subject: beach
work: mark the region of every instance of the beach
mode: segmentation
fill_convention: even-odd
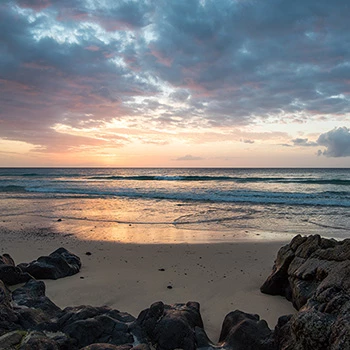
[[[78,274],[57,280],[45,280],[47,296],[60,307],[83,305],[101,306],[105,305],[136,316],[157,300],[169,304],[196,301],[200,303],[205,330],[213,342],[218,341],[223,320],[228,313],[237,309],[248,313],[259,314],[273,330],[279,317],[296,312],[291,304],[283,297],[262,294],[259,289],[271,272],[278,250],[297,234],[306,235],[317,234],[330,238],[343,239],[349,236],[349,169],[343,169],[86,169],[50,168],[28,169],[8,169],[0,170],[0,254],[9,253],[17,263],[29,262],[62,247],[81,257],[82,267]]]
[[[60,307],[83,305],[101,306],[106,305],[119,310],[128,312],[136,317],[144,309],[148,308],[153,302],[162,301],[168,304],[198,301],[201,306],[201,313],[206,331],[213,341],[217,342],[224,317],[231,311],[238,309],[245,312],[259,314],[261,318],[266,320],[272,329],[276,325],[278,317],[295,312],[294,308],[285,298],[262,294],[259,288],[270,273],[277,251],[285,242],[240,239],[234,242],[192,244],[180,243],[153,244],[145,243],[137,244],[119,243],[106,240],[89,240],[78,238],[94,227],[96,237],[99,230],[96,226],[77,226],[75,234],[59,232],[57,227],[64,222],[41,222],[41,226],[29,221],[4,221],[0,227],[1,241],[1,254],[8,253],[13,257],[16,263],[32,261],[42,255],[47,255],[61,246],[78,255],[82,261],[82,270],[76,275],[57,280],[45,280],[47,295]],[[148,236],[150,228],[146,226],[132,226],[124,224],[120,229],[132,235]],[[161,235],[167,231],[176,230],[179,235],[178,229],[170,227],[152,227],[152,234]],[[101,236],[105,235],[106,226],[101,231]]]

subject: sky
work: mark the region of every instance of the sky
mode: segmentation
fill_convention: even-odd
[[[350,167],[350,0],[219,0],[0,0],[0,167],[66,166],[145,167]]]

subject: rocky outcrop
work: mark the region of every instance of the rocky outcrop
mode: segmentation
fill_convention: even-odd
[[[15,313],[11,304],[12,300],[11,293],[0,279],[0,336],[6,333],[20,328],[18,324],[18,316],[16,312]]]
[[[15,262],[9,254],[5,254],[1,256],[0,257],[0,280],[4,282],[7,285],[14,285],[25,282],[32,278],[28,273],[24,273],[20,268],[15,266]]]
[[[0,349],[16,349],[27,350],[31,349],[74,350],[82,349],[89,350],[150,350],[152,346],[158,350],[187,349],[202,349],[212,350],[217,349],[276,350],[271,341],[272,332],[264,321],[260,321],[258,316],[236,311],[229,314],[224,321],[219,344],[215,345],[208,338],[203,327],[199,304],[195,302],[190,302],[183,304],[166,305],[161,302],[154,303],[149,308],[142,311],[136,320],[132,315],[105,306],[101,307],[83,306],[69,307],[62,310],[53,303],[45,294],[45,284],[41,281],[30,280],[23,286],[10,293],[4,286],[1,308],[2,314],[7,317],[3,319],[5,327],[2,327],[0,337]]]
[[[245,350],[277,350],[274,340],[272,332],[265,321],[259,319],[259,316],[245,313],[237,310],[230,313],[226,316],[222,326],[219,344],[213,344],[205,333],[201,316],[199,303],[195,302],[189,302],[185,304],[164,305],[161,301],[151,305],[151,307],[141,312],[137,320],[148,339],[157,350],[164,350],[181,349],[188,350],[197,349],[216,350],[220,349]]]
[[[262,293],[286,296],[299,312],[288,317],[280,318],[275,330],[275,338],[281,350],[319,350],[329,349],[333,350],[350,349],[350,238],[340,242],[335,240],[322,238],[318,235],[303,237],[299,235],[294,238],[291,243],[280,249],[271,274],[261,288]]]
[[[74,340],[79,347],[83,347],[95,343],[106,343],[116,345],[132,344],[137,341],[143,343],[142,330],[135,324],[135,318],[129,314],[125,313],[106,307],[78,306],[80,307],[71,307],[64,309],[57,321],[57,328]]]
[[[50,300],[45,294],[45,285],[43,281],[30,280],[22,287],[16,289],[12,294],[12,304],[17,313],[19,325],[25,329],[32,329],[36,326],[44,322],[48,322],[55,317],[61,312],[61,309]]]
[[[189,302],[186,304],[165,305],[161,302],[158,302],[151,305],[151,307],[141,312],[138,318],[138,322],[152,343],[156,346],[158,350],[167,350],[180,348],[186,350],[196,349],[197,345],[195,333],[195,327],[203,328],[203,322],[199,310],[199,303],[193,302]]]
[[[81,262],[79,257],[70,252],[64,248],[59,248],[48,256],[41,256],[36,260],[29,263],[22,263],[18,265],[21,270],[28,273],[32,276],[37,279],[56,279],[65,277],[73,275],[79,272],[81,267]]]
[[[259,315],[248,314],[238,310],[236,310],[226,315],[223,323],[219,341],[222,347],[237,350],[277,350],[273,337],[273,333],[269,328],[265,320],[260,320]]]
[[[286,296],[299,311],[294,314],[280,317],[274,330],[270,330],[266,322],[260,319],[258,315],[248,314],[238,310],[228,313],[224,320],[218,344],[213,344],[206,334],[200,312],[200,305],[196,302],[181,304],[167,305],[160,301],[155,303],[140,313],[137,319],[130,314],[106,307],[78,306],[61,309],[45,295],[45,283],[30,277],[26,283],[11,292],[0,279],[0,349],[85,350],[171,350],[175,349],[194,350],[339,350],[350,349],[350,239],[339,242],[315,236],[304,237],[296,236],[289,244],[281,248],[278,254],[271,274],[261,288],[261,292]],[[81,264],[79,258],[63,249],[59,249],[48,257],[43,257],[25,266],[40,265],[45,276],[59,272],[60,277],[72,271],[79,271]],[[8,266],[16,267],[10,256],[3,254],[1,263]],[[71,265],[72,270],[66,270],[65,264]],[[60,261],[55,267],[53,262]],[[62,257],[66,262],[61,264]]]
[[[0,305],[1,318],[0,327],[0,349],[66,349],[73,350],[97,343],[101,349],[108,344],[116,346],[122,345],[130,349],[138,344],[138,349],[148,350],[148,343],[141,328],[134,317],[129,314],[107,307],[97,307],[87,306],[69,307],[62,310],[51,301],[45,294],[45,283],[41,281],[30,280],[22,287],[17,289],[11,294],[4,285],[0,285],[0,293],[2,297]]]

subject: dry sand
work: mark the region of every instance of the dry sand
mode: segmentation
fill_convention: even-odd
[[[59,307],[87,304],[95,306],[106,305],[137,316],[139,312],[159,300],[169,304],[178,302],[197,301],[201,304],[201,312],[206,331],[213,342],[218,340],[222,323],[226,314],[236,309],[257,314],[268,322],[270,328],[274,328],[279,316],[295,312],[291,304],[282,297],[263,295],[258,289],[269,274],[278,250],[285,242],[242,241],[221,243],[199,244],[132,244],[82,239],[82,235],[66,235],[58,233],[52,233],[46,229],[29,229],[24,227],[20,230],[8,231],[4,226],[0,226],[1,254],[7,252],[14,258],[16,263],[28,262],[42,255],[47,255],[57,248],[62,246],[81,257],[83,266],[77,275],[54,281],[46,280],[47,294]],[[145,231],[139,235],[147,237],[149,228],[144,227],[137,229]],[[80,228],[80,234],[88,230]]]

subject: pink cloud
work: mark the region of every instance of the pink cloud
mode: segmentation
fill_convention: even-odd
[[[158,50],[152,45],[149,46],[151,54],[152,55],[158,60],[156,61],[168,67],[171,67],[173,62],[173,58],[168,57],[166,56]]]
[[[95,52],[100,50],[100,48],[94,45],[89,45],[91,46],[86,46],[85,49],[89,51],[93,51]]]
[[[50,1],[48,0],[17,0],[18,5],[23,8],[30,8],[36,11],[40,11],[45,8],[46,8],[51,5]]]

